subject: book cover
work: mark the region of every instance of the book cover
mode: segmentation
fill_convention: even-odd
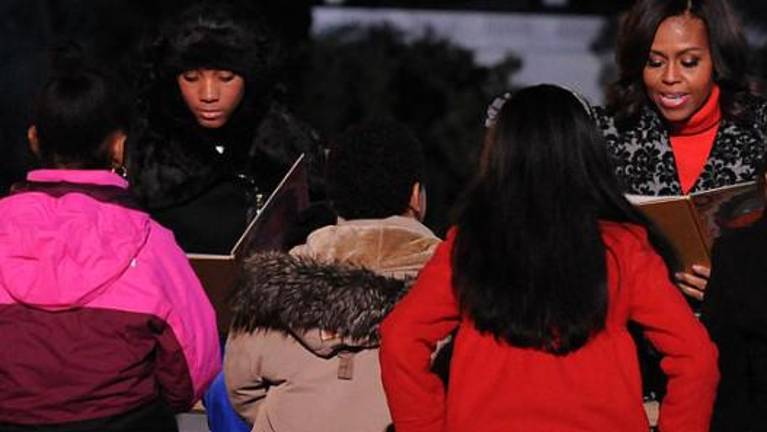
[[[688,195],[659,197],[634,195],[627,195],[627,199],[641,210],[658,228],[666,237],[674,248],[685,270],[689,272],[693,264],[700,264],[710,267],[710,253],[714,240],[726,231],[748,225],[760,217],[764,206],[764,200],[760,195],[755,182],[747,182]]]
[[[191,253],[187,255],[194,270],[201,282],[216,312],[219,332],[227,333],[231,317],[229,302],[239,276],[241,260],[253,252],[282,249],[285,234],[295,221],[301,211],[308,207],[309,202],[308,187],[308,173],[303,153],[294,163],[278,185],[272,192],[247,226],[228,254],[207,254]]]

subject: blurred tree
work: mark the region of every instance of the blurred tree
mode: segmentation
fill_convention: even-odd
[[[315,4],[327,4],[348,6],[407,8],[415,8],[422,9],[426,8],[460,10],[476,10],[514,12],[549,13],[602,14],[613,14],[627,7],[633,0],[614,0],[610,1],[600,0],[471,0],[421,0],[417,2],[406,0],[315,0]]]
[[[767,79],[767,2],[762,1],[740,0],[733,0],[733,1],[748,29],[751,35],[756,37],[749,38],[753,46],[751,53],[754,73],[761,81],[762,86]],[[764,94],[764,88],[758,89]]]
[[[335,29],[315,38],[310,56],[310,67],[305,70],[302,104],[298,107],[298,113],[330,138],[354,123],[377,117],[392,117],[409,125],[423,143],[428,165],[426,182],[428,201],[427,224],[442,234],[447,225],[449,209],[475,169],[484,132],[483,125],[486,106],[493,96],[510,87],[512,74],[520,69],[521,61],[512,55],[493,67],[483,67],[476,64],[471,52],[436,36],[430,32],[414,40],[410,40],[390,25],[366,28],[352,26]]]
[[[28,126],[28,108],[31,104],[31,100],[38,84],[43,79],[43,70],[46,62],[43,50],[50,33],[50,26],[47,20],[39,18],[45,16],[47,10],[43,1],[25,0],[7,0],[0,3],[0,40],[4,40],[0,47],[0,53],[4,61],[0,64],[0,94],[3,94],[3,102],[0,106],[0,188],[0,197],[13,182],[23,178],[29,157],[26,142],[26,130]]]
[[[763,28],[767,23],[767,2],[762,1],[744,0],[732,0],[735,7],[740,11],[742,16],[747,18],[747,22],[757,24]]]
[[[124,77],[128,78],[136,46],[142,32],[157,24],[163,16],[177,9],[184,0],[168,0],[161,2],[145,0],[4,0],[0,4],[0,37],[4,43],[0,45],[3,61],[0,67],[0,90],[4,96],[0,109],[0,152],[4,155],[0,160],[0,196],[6,192],[11,183],[21,179],[29,167],[31,158],[27,149],[26,131],[30,121],[29,112],[36,92],[48,73],[48,48],[64,41],[76,41],[82,45],[88,54],[101,64],[111,67]]]
[[[599,33],[592,42],[590,47],[591,51],[601,59],[602,65],[599,74],[598,81],[603,92],[603,96],[606,93],[608,86],[618,78],[618,72],[614,57],[615,44],[618,28],[618,14],[606,18]]]

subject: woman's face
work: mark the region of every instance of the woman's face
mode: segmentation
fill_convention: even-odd
[[[178,75],[177,80],[181,94],[186,104],[200,125],[207,128],[218,128],[224,126],[243,98],[244,90],[244,81],[241,76],[231,71],[216,69],[191,69]]]
[[[643,81],[649,98],[668,122],[679,123],[688,120],[706,101],[713,87],[713,65],[706,26],[702,20],[689,14],[666,18],[661,23],[656,32],[643,73]]]

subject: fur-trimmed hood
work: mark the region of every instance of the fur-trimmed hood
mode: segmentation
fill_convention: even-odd
[[[293,256],[285,253],[269,252],[254,254],[245,261],[243,275],[232,303],[233,317],[232,332],[251,332],[264,329],[284,331],[292,334],[308,348],[321,356],[331,355],[339,350],[376,346],[379,340],[378,329],[379,324],[395,304],[405,293],[410,281],[384,277],[364,268],[340,263],[323,263],[308,257]]]

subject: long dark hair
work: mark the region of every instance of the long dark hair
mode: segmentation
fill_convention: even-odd
[[[623,196],[614,177],[601,135],[595,128],[587,104],[571,91],[552,85],[539,85],[517,91],[501,108],[484,151],[480,173],[468,190],[457,224],[458,229],[453,252],[453,284],[462,309],[472,320],[480,332],[488,333],[515,346],[534,348],[557,354],[566,354],[584,345],[590,337],[604,327],[607,303],[605,248],[600,232],[600,220],[634,223],[647,226],[646,219],[633,208]]]
[[[667,18],[688,13],[702,20],[707,29],[714,70],[714,79],[721,91],[720,102],[722,112],[725,117],[738,122],[750,122],[747,102],[754,87],[753,81],[748,75],[747,43],[741,25],[727,0],[638,0],[622,17],[618,35],[615,56],[619,71],[619,79],[610,86],[607,96],[607,107],[615,114],[618,127],[630,125],[638,119],[642,109],[648,102],[643,81],[643,73],[658,26]]]

